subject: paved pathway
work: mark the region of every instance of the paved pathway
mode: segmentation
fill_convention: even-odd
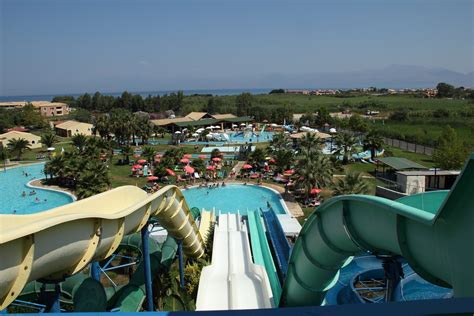
[[[232,170],[234,174],[235,175],[241,174],[240,173],[240,171],[245,163],[246,162],[240,161],[239,160],[235,166],[234,166]]]

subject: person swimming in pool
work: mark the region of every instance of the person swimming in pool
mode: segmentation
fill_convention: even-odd
[[[26,197],[26,193],[24,190],[21,195],[22,197]]]
[[[37,203],[41,201],[40,200],[37,196],[34,201]]]

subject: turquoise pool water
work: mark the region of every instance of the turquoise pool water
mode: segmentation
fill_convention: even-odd
[[[0,174],[0,214],[29,214],[39,212],[73,202],[72,197],[63,193],[35,188],[30,188],[26,186],[29,181],[45,177],[43,172],[44,164],[35,164],[31,165],[9,169],[5,172],[1,169]],[[29,192],[35,190],[35,195],[30,196]],[[26,196],[22,197],[22,191],[26,191]],[[28,177],[24,175],[24,172],[28,173]],[[34,201],[37,197],[39,201]]]
[[[189,206],[209,210],[216,209],[217,214],[219,210],[223,213],[237,213],[238,210],[242,215],[246,215],[247,210],[253,210],[261,208],[267,208],[267,201],[271,205],[276,214],[286,214],[282,204],[281,196],[273,191],[264,187],[250,185],[232,184],[228,184],[224,187],[212,188],[213,189],[203,188],[193,188],[182,191]]]

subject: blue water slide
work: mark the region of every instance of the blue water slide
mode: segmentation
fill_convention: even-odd
[[[291,247],[286,238],[285,234],[278,218],[274,211],[270,207],[267,211],[262,210],[262,213],[268,237],[270,240],[272,248],[274,253],[278,271],[280,276],[281,280],[285,280],[286,276],[291,249]]]

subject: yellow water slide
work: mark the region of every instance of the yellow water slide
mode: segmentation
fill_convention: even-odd
[[[201,257],[204,252],[203,241],[185,200],[180,190],[174,186],[167,186],[151,195],[134,186],[123,186],[83,200],[43,212],[27,215],[0,215],[0,311],[8,306],[20,293],[23,288],[29,281],[41,279],[46,280],[61,280],[82,270],[91,262],[101,260],[110,256],[116,250],[124,236],[140,231],[152,216],[156,218],[172,237],[182,241],[185,254],[192,257]]]

